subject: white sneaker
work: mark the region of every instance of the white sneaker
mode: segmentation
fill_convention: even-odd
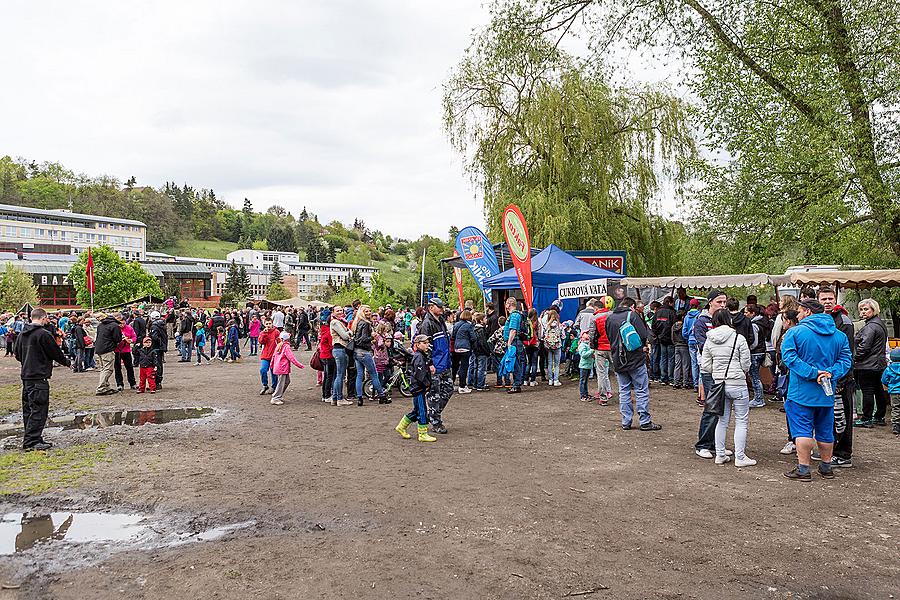
[[[735,459],[735,467],[750,467],[756,465],[757,461],[746,456],[743,459],[739,458]]]
[[[323,398],[323,402],[327,403],[332,402],[332,398],[330,397],[326,398]]]
[[[271,399],[270,402],[273,405],[283,405],[283,401],[275,399]]]
[[[457,391],[461,394],[467,394],[472,392],[472,389],[467,387],[460,387]]]
[[[715,459],[715,464],[720,465],[726,464],[732,460],[730,456],[719,456],[717,455]]]
[[[553,383],[553,386],[557,387],[562,385],[560,381],[559,380],[555,380]]]
[[[780,454],[784,455],[788,455],[792,454],[796,452],[796,447],[794,443],[789,440],[781,450],[780,449]]]
[[[554,380],[553,382],[552,380],[548,382],[548,385],[552,387],[553,385],[554,387]]]
[[[700,457],[706,459],[712,459],[714,456],[712,452],[710,450],[706,449],[701,449],[703,450],[695,450],[695,454]]]
[[[349,406],[354,404],[353,402],[346,400],[342,399],[337,401],[337,406]]]
[[[733,451],[726,449],[724,452],[726,456],[733,456]]]

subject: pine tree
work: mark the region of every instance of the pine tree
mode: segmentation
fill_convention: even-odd
[[[307,211],[306,207],[304,206],[302,211],[299,216],[299,221],[306,221],[310,219],[309,214]]]
[[[251,282],[249,274],[245,266],[241,265],[238,270],[239,286],[239,290],[243,298],[247,298],[250,294],[251,288]]]
[[[283,273],[280,266],[280,264],[277,260],[273,265],[270,277],[270,286],[274,284],[283,284]]]

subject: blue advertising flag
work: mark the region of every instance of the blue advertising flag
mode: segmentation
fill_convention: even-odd
[[[500,273],[499,264],[493,246],[483,232],[476,227],[468,226],[461,230],[456,239],[456,249],[475,279],[483,294],[487,303],[491,300],[491,288],[485,288],[483,284],[484,279]]]

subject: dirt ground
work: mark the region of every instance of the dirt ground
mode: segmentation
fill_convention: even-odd
[[[62,507],[198,519],[212,526],[254,520],[256,524],[216,540],[172,548],[116,553],[101,563],[52,574],[40,569],[25,579],[18,590],[0,590],[0,599],[171,598],[639,598],[892,598],[900,595],[900,441],[884,428],[856,431],[855,468],[840,471],[834,481],[792,482],[780,476],[793,460],[778,453],[784,442],[784,418],[775,405],[752,411],[748,451],[760,464],[744,470],[698,458],[692,452],[700,412],[689,393],[656,386],[651,390],[653,419],[665,426],[661,432],[620,431],[618,409],[579,402],[576,381],[559,388],[537,387],[513,397],[498,391],[453,396],[444,417],[451,432],[430,445],[401,439],[392,429],[410,403],[398,396],[392,405],[338,408],[323,404],[311,369],[296,373],[284,406],[276,407],[258,395],[257,361],[197,367],[178,363],[170,352],[164,390],[154,396],[124,392],[106,403],[116,407],[214,406],[223,413],[202,421],[57,433],[52,439],[59,446],[107,438],[113,459],[77,486],[36,497],[0,497],[4,512],[31,506]],[[96,376],[57,370],[53,383],[78,385],[89,403]],[[15,362],[0,358],[2,382],[15,381]],[[16,578],[13,561],[0,559],[0,582]]]

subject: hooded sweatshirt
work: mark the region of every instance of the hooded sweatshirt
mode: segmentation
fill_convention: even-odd
[[[845,334],[835,327],[834,321],[831,315],[821,313],[811,315],[801,320],[799,324],[785,333],[781,345],[782,361],[790,371],[788,399],[802,405],[816,407],[833,406],[835,400],[827,395],[817,381],[819,370],[830,372],[833,385],[850,370],[852,362],[852,354]]]
[[[681,332],[683,337],[687,340],[688,344],[697,344],[697,342],[694,331],[694,323],[701,312],[699,308],[689,310],[685,317]]]
[[[900,362],[891,362],[883,372],[881,381],[888,389],[888,393],[900,395]]]
[[[702,353],[700,364],[700,369],[702,373],[710,374],[717,383],[725,382],[742,386],[746,385],[746,373],[750,370],[751,362],[751,353],[745,338],[729,326],[719,326],[709,331]]]
[[[43,380],[48,379],[52,376],[53,362],[57,362],[68,367],[69,362],[56,343],[52,335],[41,326],[33,323],[29,323],[23,326],[22,332],[17,338],[14,349],[14,356],[21,364],[21,380]]]
[[[432,338],[432,353],[431,358],[436,374],[440,374],[450,368],[450,342],[446,327],[443,320],[436,317],[429,311],[419,328],[417,333],[427,335]]]

